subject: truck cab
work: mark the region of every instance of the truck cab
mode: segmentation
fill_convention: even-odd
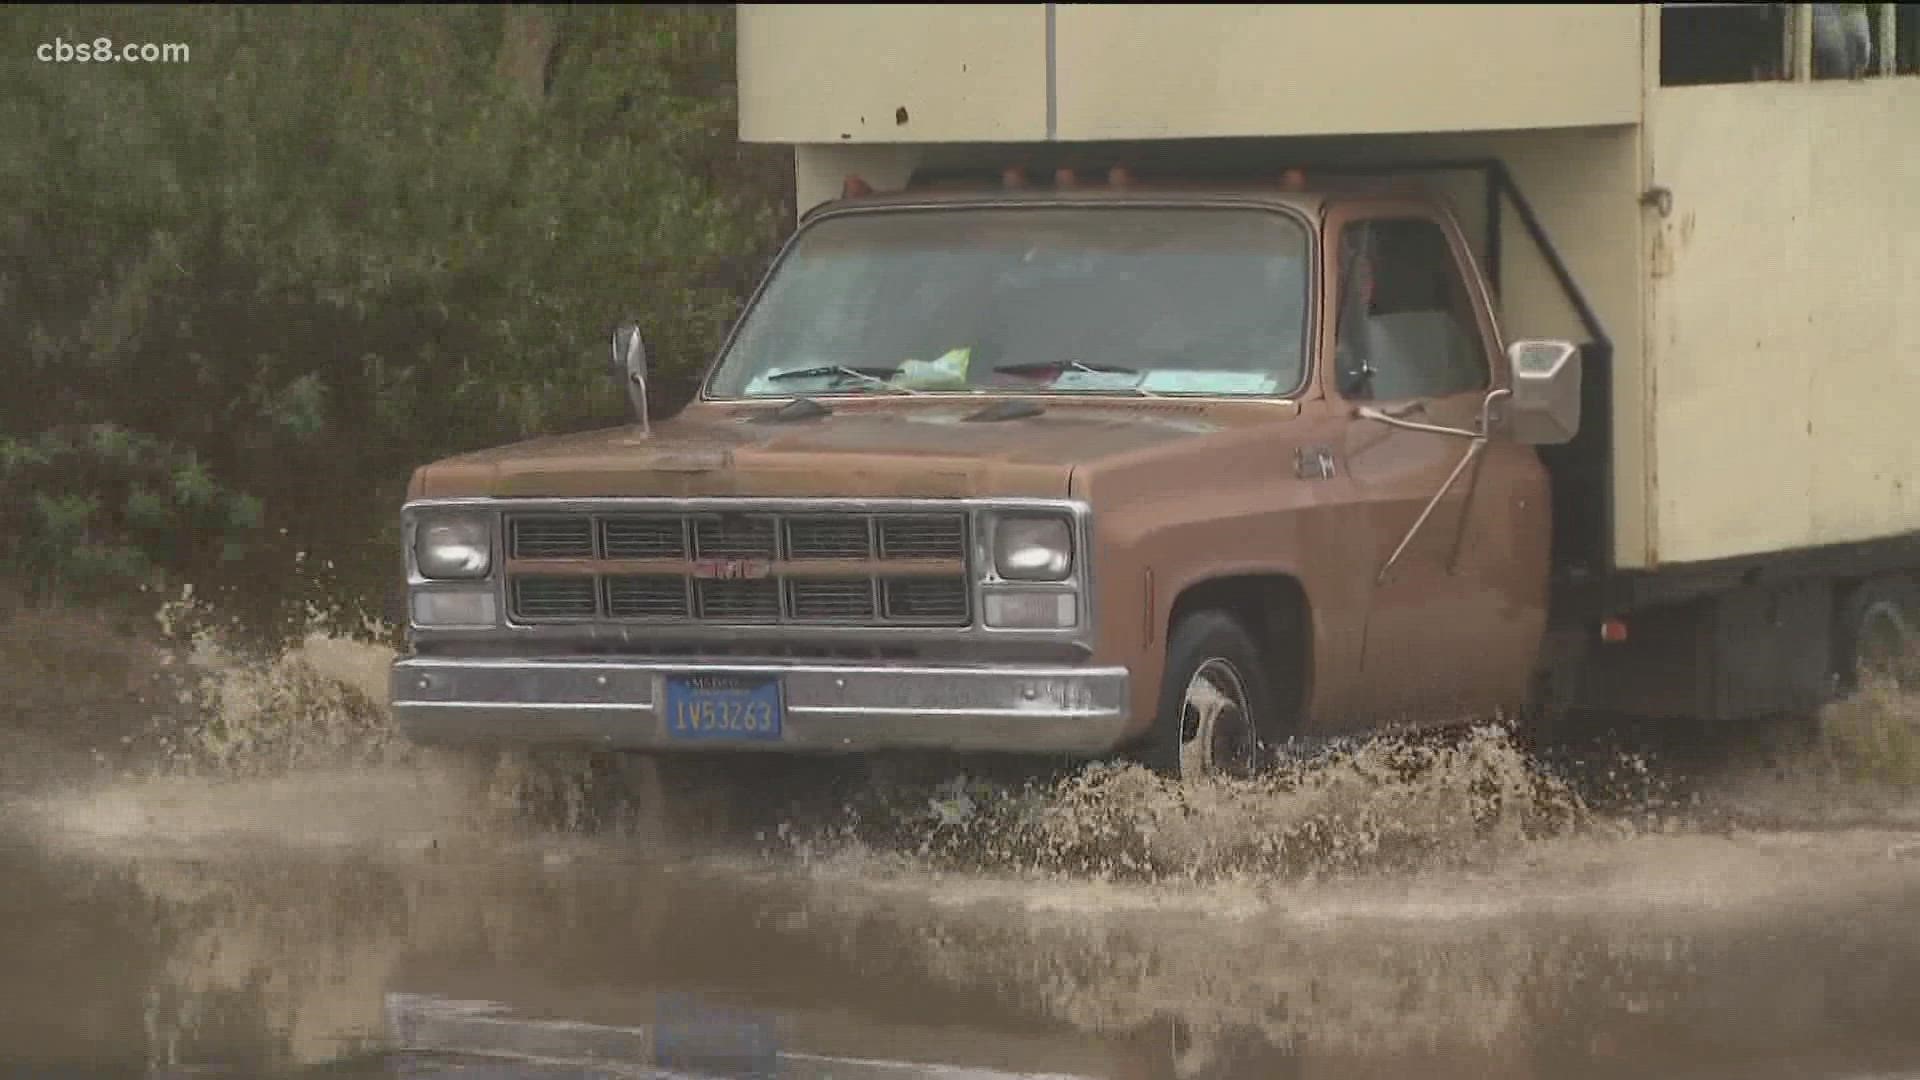
[[[1286,173],[1228,183],[1140,177],[1121,166],[931,181],[881,196],[858,179],[801,223],[707,373],[697,400],[668,422],[586,433],[458,457],[419,470],[404,512],[417,654],[395,665],[394,708],[408,734],[427,741],[489,740],[641,751],[740,749],[847,752],[934,749],[1100,756],[1128,750],[1180,776],[1247,772],[1286,740],[1400,723],[1429,724],[1528,700],[1548,609],[1550,489],[1535,443],[1565,441],[1578,426],[1578,355],[1571,343],[1504,341],[1466,239],[1445,201],[1411,185]],[[629,332],[615,343],[622,374],[644,379],[643,339]]]

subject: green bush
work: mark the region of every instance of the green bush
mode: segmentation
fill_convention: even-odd
[[[379,605],[396,572],[396,509],[411,468],[443,454],[541,433],[621,422],[625,408],[604,367],[607,330],[621,314],[643,319],[669,408],[710,353],[791,217],[791,165],[783,153],[736,143],[731,6],[15,8],[0,37],[0,187],[11,194],[0,224],[0,423],[1,572],[26,579],[47,599],[112,590],[167,574],[221,587],[259,629],[286,628],[317,598],[335,599],[349,620]],[[34,58],[38,44],[101,39],[188,45],[187,63],[45,63]]]
[[[29,598],[44,604],[75,600],[99,604],[164,587],[168,572],[209,574],[248,557],[251,539],[263,526],[261,500],[218,485],[194,452],[108,423],[80,428],[56,428],[22,441],[0,439],[0,488],[15,496],[0,504],[0,557],[26,585]]]

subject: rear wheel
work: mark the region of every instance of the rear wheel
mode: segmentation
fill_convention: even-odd
[[[1184,781],[1216,776],[1246,777],[1257,771],[1263,759],[1262,733],[1269,728],[1273,704],[1261,651],[1250,633],[1230,613],[1205,609],[1179,619],[1170,638],[1158,712],[1146,755],[1147,765],[1164,774]]]
[[[1836,609],[1832,633],[1832,664],[1830,677],[1835,699],[1846,700],[1867,687],[1888,686],[1903,690],[1920,689],[1920,589],[1903,579],[1890,577],[1863,581],[1843,594]],[[1763,743],[1768,749],[1795,753],[1819,748],[1831,735],[1832,712],[1827,707],[1802,710],[1766,719],[1765,724],[1770,730]]]
[[[1836,673],[1843,693],[1857,690],[1865,681],[1887,681],[1902,689],[1920,688],[1920,589],[1903,580],[1890,578],[1867,581],[1853,589],[1841,603],[1835,630]]]

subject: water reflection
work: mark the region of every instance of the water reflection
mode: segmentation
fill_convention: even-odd
[[[61,854],[39,842],[1,841],[0,1064],[199,1070],[251,1076],[333,1063],[334,1071],[448,1070],[482,1052],[555,1063],[653,1065],[722,1075],[849,1076],[1048,1075],[1127,1078],[1437,1076],[1850,1075],[1920,1064],[1919,865],[1886,856],[1882,839],[1837,837],[1813,848],[1703,839],[1657,851],[1712,868],[1697,897],[1638,891],[1643,904],[1482,906],[1440,901],[1471,886],[1494,898],[1524,887],[1525,874],[1492,881],[1313,889],[1267,894],[1009,883],[915,875],[880,877],[651,860],[620,844],[526,840],[427,849],[229,850],[158,856]],[[1564,901],[1621,889],[1621,863],[1582,874],[1555,870]],[[1700,902],[1717,878],[1727,903]],[[1763,877],[1793,890],[1754,891]]]

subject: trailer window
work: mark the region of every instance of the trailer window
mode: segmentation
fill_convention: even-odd
[[[1818,80],[1857,79],[1880,73],[1888,45],[1887,34],[1889,27],[1884,19],[1885,5],[1852,3],[1810,4],[1812,48],[1812,77]]]
[[[1341,394],[1352,400],[1393,400],[1444,396],[1488,388],[1491,383],[1486,351],[1473,305],[1445,231],[1427,219],[1378,219],[1349,224],[1342,232],[1340,263],[1341,290],[1335,368]]]
[[[1679,86],[1773,81],[1791,78],[1791,5],[1744,3],[1673,3],[1660,5],[1660,73],[1662,86]]]
[[[1895,72],[1903,75],[1920,74],[1920,3],[1894,4],[1895,40]]]

